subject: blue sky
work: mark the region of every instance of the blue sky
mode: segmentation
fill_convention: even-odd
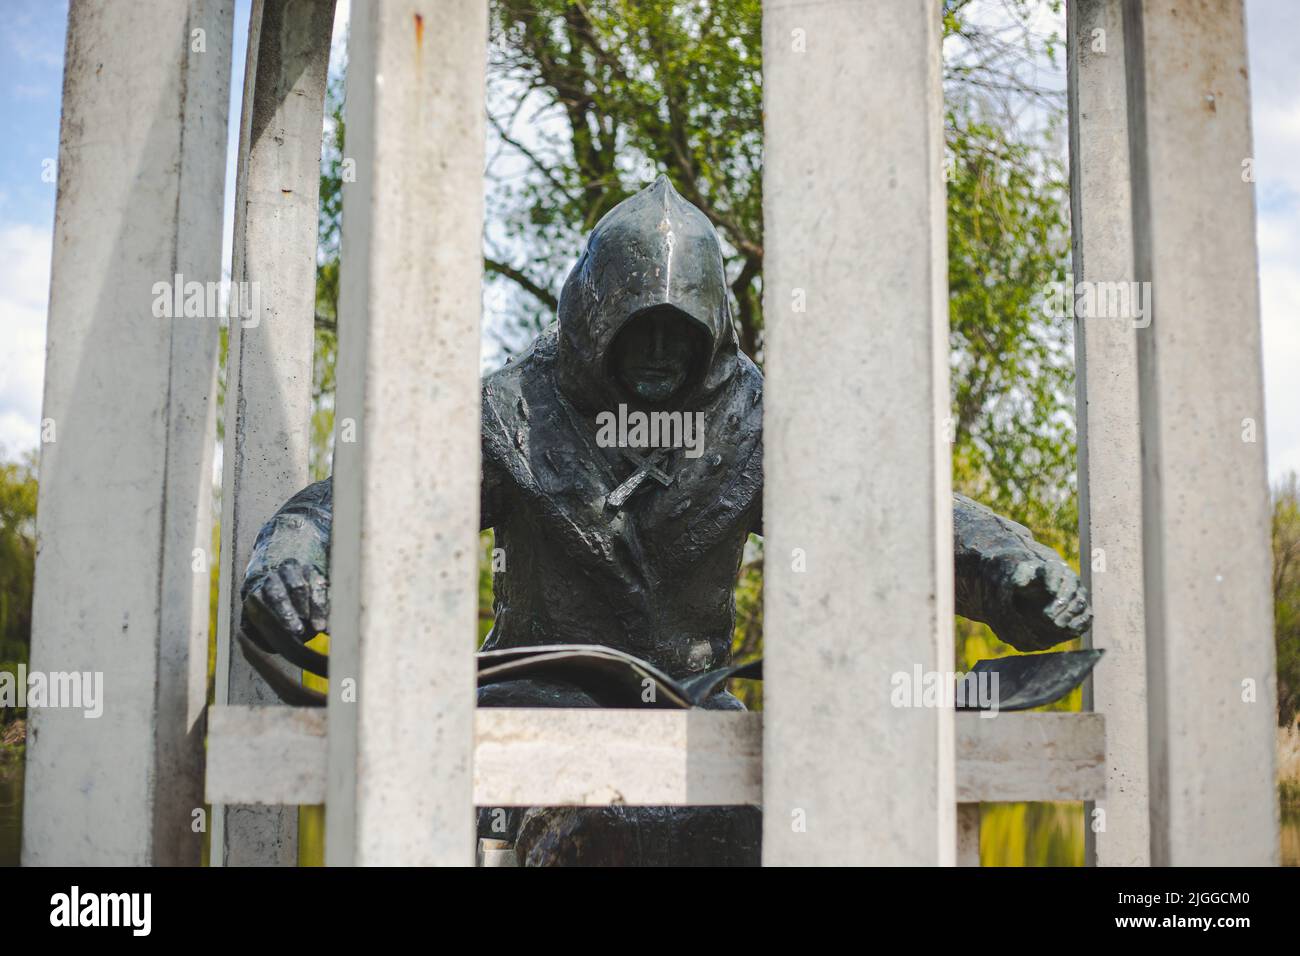
[[[5,27],[0,36],[0,248],[0,457],[9,457],[34,447],[38,443],[55,185],[42,179],[44,164],[56,158],[67,0],[3,0]],[[1296,68],[1297,39],[1300,35],[1300,3],[1295,0],[1247,0],[1247,24],[1253,101],[1261,297],[1264,331],[1267,437],[1271,476],[1300,468],[1300,75]],[[232,122],[237,113],[250,0],[237,0]],[[227,237],[233,197],[235,130],[231,129],[227,197]],[[346,17],[347,1],[342,0],[340,26]]]

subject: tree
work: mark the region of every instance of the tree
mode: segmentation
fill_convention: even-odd
[[[489,217],[502,224],[498,234],[488,233],[487,272],[532,297],[532,304],[512,299],[517,326],[529,332],[554,313],[557,291],[583,237],[606,211],[665,171],[681,194],[709,215],[727,246],[729,272],[742,348],[755,359],[761,354],[762,191],[761,0],[727,0],[723,2],[499,0],[492,5],[488,79],[490,164]]]

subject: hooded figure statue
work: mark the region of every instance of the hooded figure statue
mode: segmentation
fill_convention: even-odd
[[[481,528],[493,528],[507,567],[494,575],[494,625],[483,650],[562,644],[604,645],[640,658],[674,678],[683,679],[729,664],[735,609],[733,589],[746,540],[762,528],[762,374],[736,344],[721,245],[710,221],[661,177],[602,217],[563,286],[556,323],[540,334],[527,351],[482,382]],[[481,810],[479,837],[516,845],[520,863],[757,863],[761,818],[756,808],[607,808]],[[958,495],[954,507],[958,613],[991,625],[1000,638],[1023,650],[1041,650],[1082,634],[1091,618],[1085,593],[1071,569],[1021,527]],[[302,645],[327,625],[331,485],[327,479],[293,497],[260,532],[243,586],[246,653],[279,653],[309,670],[324,673],[324,659]],[[600,706],[588,691],[562,680],[533,676],[480,687],[478,706]],[[703,703],[710,709],[744,709],[739,699],[720,689]]]
[[[560,294],[558,324],[540,335],[527,353],[486,379],[483,389],[482,524],[493,527],[510,571],[495,576],[494,627],[484,649],[563,643],[604,644],[643,658],[677,678],[727,663],[734,621],[733,584],[747,535],[758,527],[761,502],[761,372],[737,347],[730,311],[721,248],[711,223],[663,178],[619,205],[598,222]],[[656,413],[702,429],[693,447],[640,448],[602,442],[598,420]],[[671,483],[647,475],[633,490],[615,494],[648,463]],[[724,693],[718,706],[739,706]]]

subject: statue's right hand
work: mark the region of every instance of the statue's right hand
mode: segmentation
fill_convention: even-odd
[[[289,558],[268,571],[246,591],[243,603],[244,630],[263,650],[283,654],[285,646],[303,645],[328,628],[328,581],[322,570]]]

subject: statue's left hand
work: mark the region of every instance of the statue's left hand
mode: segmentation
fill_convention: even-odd
[[[1089,629],[1092,616],[1087,591],[1073,570],[1048,549],[1039,546],[1032,552],[1011,552],[993,558],[990,569],[996,581],[992,590],[997,596],[988,624],[999,638],[1021,651],[1040,651],[1078,637]]]
[[[290,558],[244,582],[243,630],[261,649],[284,656],[300,666],[310,667],[298,648],[328,628],[329,600],[328,580],[320,569]]]

